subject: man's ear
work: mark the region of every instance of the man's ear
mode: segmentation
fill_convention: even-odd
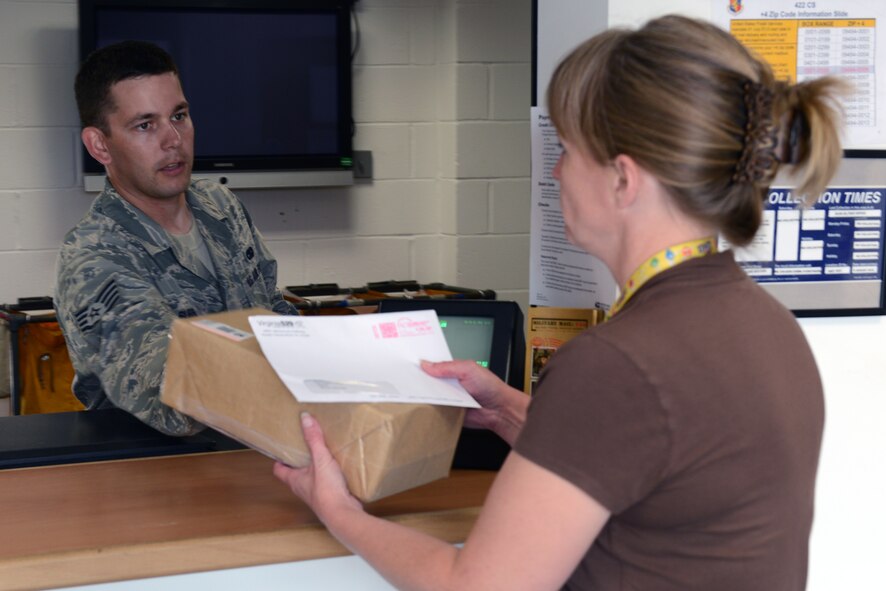
[[[81,132],[81,139],[88,152],[95,160],[104,165],[111,163],[111,155],[108,149],[107,142],[107,138],[103,131],[96,127],[91,126],[84,128]]]
[[[616,192],[617,202],[620,207],[628,207],[634,204],[639,194],[639,189],[641,182],[640,176],[641,172],[640,167],[634,159],[627,155],[619,154],[613,159],[612,164],[616,174]]]

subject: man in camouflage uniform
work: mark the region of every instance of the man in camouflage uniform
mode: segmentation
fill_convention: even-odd
[[[228,189],[207,180],[191,180],[194,132],[174,61],[161,48],[142,42],[122,42],[97,51],[84,62],[74,84],[83,128],[81,137],[89,153],[107,168],[108,182],[88,212],[65,239],[59,255],[55,304],[76,373],[73,393],[90,409],[121,407],[156,429],[171,435],[193,434],[204,426],[160,402],[159,392],[167,353],[168,332],[173,319],[256,306],[287,314],[295,312],[276,287],[276,264],[240,202]]]

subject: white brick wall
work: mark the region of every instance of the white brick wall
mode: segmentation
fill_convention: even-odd
[[[281,285],[327,282],[350,286],[383,279],[415,279],[494,289],[525,304],[528,281],[529,150],[528,113],[530,90],[530,0],[361,0],[357,5],[362,44],[354,65],[355,148],[373,150],[375,179],[347,188],[238,191],[279,262]],[[79,132],[72,87],[76,66],[76,2],[72,0],[0,0],[0,303],[13,302],[19,297],[53,293],[55,252],[65,232],[82,215],[92,198],[79,188]]]
[[[477,286],[484,285],[499,290],[518,291],[528,283],[528,266],[526,263],[529,245],[529,235],[496,235],[488,234],[481,236],[472,236],[460,237],[457,261],[458,280],[462,285]]]
[[[493,63],[497,62],[528,63],[531,59],[530,53],[531,39],[531,3],[524,0],[484,0],[464,1],[458,0],[456,4],[456,16],[457,42],[456,51],[459,62],[472,62]]]
[[[73,187],[75,183],[75,133],[72,129],[57,127],[15,127],[2,129],[2,138],[0,138],[0,190],[55,188],[63,189]]]
[[[492,214],[490,221],[490,231],[495,234],[520,234],[525,232],[530,223],[530,181],[526,179],[503,179],[491,181],[490,186],[490,210]]]
[[[386,123],[376,124],[367,123],[360,126],[359,133],[355,138],[354,145],[355,150],[371,150],[373,154],[374,169],[373,177],[376,181],[408,178],[413,177],[413,161],[418,154],[413,152],[412,145],[412,129],[410,125],[404,124],[390,124]],[[427,170],[426,176],[434,176],[432,170]]]
[[[494,65],[490,67],[491,76],[490,89],[490,117],[497,120],[525,120],[530,106],[530,94],[525,90],[531,88],[531,64],[508,64]]]
[[[489,68],[483,64],[441,64],[437,69],[437,90],[438,96],[446,99],[437,101],[437,118],[444,121],[483,119],[488,118],[488,82]]]
[[[357,123],[386,122],[415,122],[433,120],[435,116],[434,67],[420,65],[392,65],[388,66],[356,66],[353,73],[354,89],[354,118]]]
[[[342,277],[347,278],[347,286],[359,286],[371,281],[408,277],[410,270],[410,240],[406,238],[357,238],[350,237],[330,240],[317,240],[305,243],[307,267],[312,270],[308,281],[313,283],[340,282]]]

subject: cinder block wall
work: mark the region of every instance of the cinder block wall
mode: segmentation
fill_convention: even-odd
[[[530,41],[530,0],[360,0],[357,5],[362,40],[354,69],[355,148],[374,152],[374,180],[343,188],[238,191],[280,263],[280,285],[327,282],[350,286],[381,279],[413,279],[495,289],[501,297],[526,303],[528,286]],[[66,230],[75,224],[94,197],[80,189],[78,153],[79,131],[71,84],[77,68],[76,7],[75,0],[0,0],[0,303],[14,302],[18,297],[53,294],[56,250]]]

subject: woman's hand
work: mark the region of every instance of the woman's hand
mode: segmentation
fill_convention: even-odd
[[[311,464],[303,468],[292,468],[279,462],[275,464],[273,471],[275,476],[289,486],[293,493],[304,501],[325,524],[344,510],[362,510],[362,505],[348,490],[346,482],[339,465],[326,446],[322,430],[316,420],[309,413],[302,413],[301,420],[304,437],[312,457]]]
[[[462,386],[482,407],[478,409],[467,409],[464,423],[466,427],[492,430],[512,445],[524,422],[530,397],[506,384],[490,371],[477,365],[474,361],[466,360],[457,361],[435,362],[422,361],[421,366],[424,371],[433,377],[457,379]]]

